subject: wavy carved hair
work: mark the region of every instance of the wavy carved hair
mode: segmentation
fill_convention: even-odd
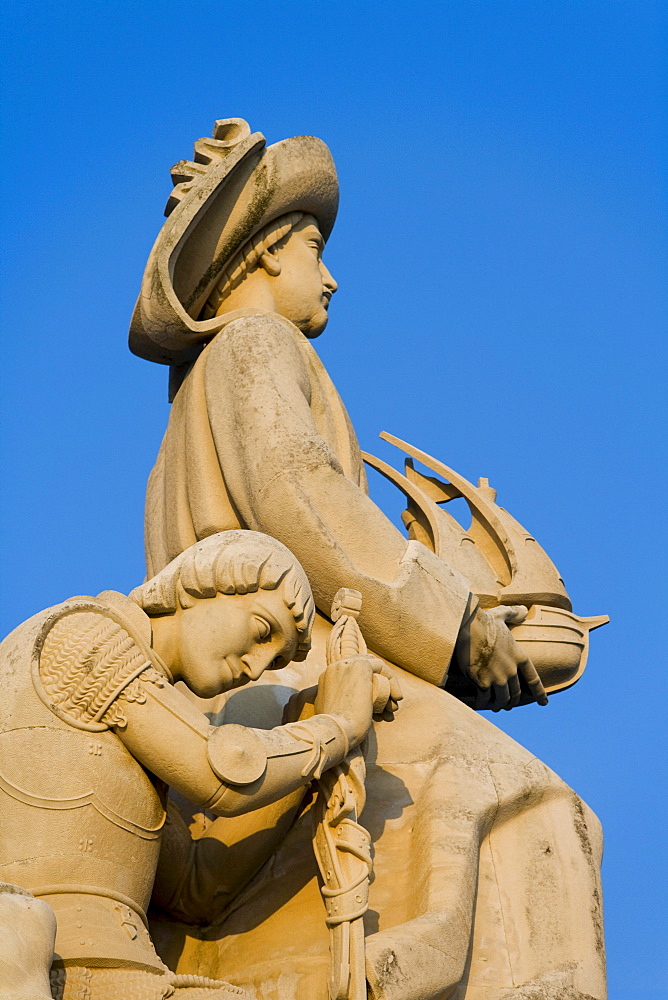
[[[310,636],[315,608],[310,586],[304,571],[287,547],[275,539],[262,533],[245,530],[231,530],[212,535],[196,543],[184,551],[155,576],[131,592],[129,596],[151,617],[173,613],[178,609],[191,607],[198,599],[214,598],[217,594],[233,595],[282,588],[286,605],[293,614],[298,636],[298,646],[294,660],[304,660],[310,648]]]

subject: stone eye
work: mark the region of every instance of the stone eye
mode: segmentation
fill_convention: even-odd
[[[271,627],[266,620],[258,616],[254,616],[255,622],[257,627],[258,641],[262,642],[269,638],[271,634]]]

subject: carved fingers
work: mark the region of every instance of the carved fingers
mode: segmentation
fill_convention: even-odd
[[[389,666],[378,659],[374,658],[373,691],[374,698],[373,709],[374,716],[378,716],[389,722],[397,710],[403,697],[397,676]]]
[[[491,616],[509,625],[511,624],[515,625],[520,624],[525,621],[529,610],[524,605],[512,606],[508,606],[502,605],[496,608],[492,609],[487,613]]]
[[[401,697],[401,692],[396,678],[385,664],[376,657],[368,654],[359,654],[331,662],[320,677],[314,706],[316,713],[336,715],[347,721],[346,729],[352,746],[357,745],[365,736],[371,724],[374,715],[387,719],[391,719]]]
[[[371,666],[372,674],[372,686],[371,690],[373,715],[388,721],[392,719],[403,697],[397,676],[392,669],[376,657],[364,656]],[[283,724],[311,718],[316,711],[315,703],[318,696],[319,686],[314,686],[295,693],[289,700],[285,707],[282,720]],[[322,691],[318,706],[321,712],[325,697],[331,699],[330,686],[343,682],[338,670],[334,664],[333,669],[325,680],[324,674],[321,680]],[[326,704],[331,705],[331,700],[327,700]]]
[[[545,689],[535,668],[532,662],[528,658],[520,665],[520,669],[535,699],[541,705],[547,705],[548,699]]]
[[[525,680],[534,699],[541,705],[547,704],[547,696],[534,665],[510,633],[507,624],[519,624],[527,617],[526,607],[511,607],[503,606],[487,611],[479,609],[461,630],[456,649],[457,662],[463,673],[474,681],[479,689],[475,704],[476,709],[508,710],[518,705],[522,695],[521,677]]]
[[[508,684],[509,690],[509,701],[506,707],[509,709],[517,706],[521,696],[521,685],[517,673],[509,678]]]
[[[359,654],[334,661],[328,665],[320,677],[315,702],[315,713],[334,715],[344,720],[346,731],[351,747],[358,745],[365,736],[371,724],[373,711],[373,680],[376,658],[365,654]]]

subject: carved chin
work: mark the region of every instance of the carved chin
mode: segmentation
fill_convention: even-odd
[[[329,319],[327,311],[324,307],[320,307],[316,312],[309,320],[299,324],[301,330],[308,338],[313,339],[317,337],[324,331]]]

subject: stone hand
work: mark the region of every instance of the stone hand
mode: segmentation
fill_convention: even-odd
[[[398,709],[399,703],[403,698],[398,679],[390,667],[378,660],[376,663],[380,663],[380,669],[373,673],[373,714],[385,720],[391,720]],[[289,699],[283,712],[282,725],[310,718],[315,714],[314,703],[318,693],[318,685],[310,687],[297,692]]]
[[[521,696],[520,675],[525,679],[536,701],[542,705],[547,704],[547,696],[537,672],[531,661],[513,638],[507,624],[520,624],[528,614],[525,607],[515,607],[501,606],[488,611],[478,608],[473,617],[460,630],[455,650],[456,661],[461,671],[479,687],[475,705],[476,709],[490,708],[494,711],[513,708],[518,704]]]
[[[392,720],[395,712],[398,710],[399,704],[403,697],[397,676],[391,668],[380,660],[375,661],[381,666],[373,675],[373,714],[387,721]]]
[[[359,744],[365,737],[370,727],[375,709],[374,696],[379,694],[378,689],[374,690],[374,676],[379,675],[385,680],[389,680],[383,673],[384,664],[373,655],[363,654],[338,660],[328,665],[319,680],[317,693],[314,706],[316,714],[324,714],[335,715],[344,726],[351,748]],[[385,705],[392,694],[388,686]]]

